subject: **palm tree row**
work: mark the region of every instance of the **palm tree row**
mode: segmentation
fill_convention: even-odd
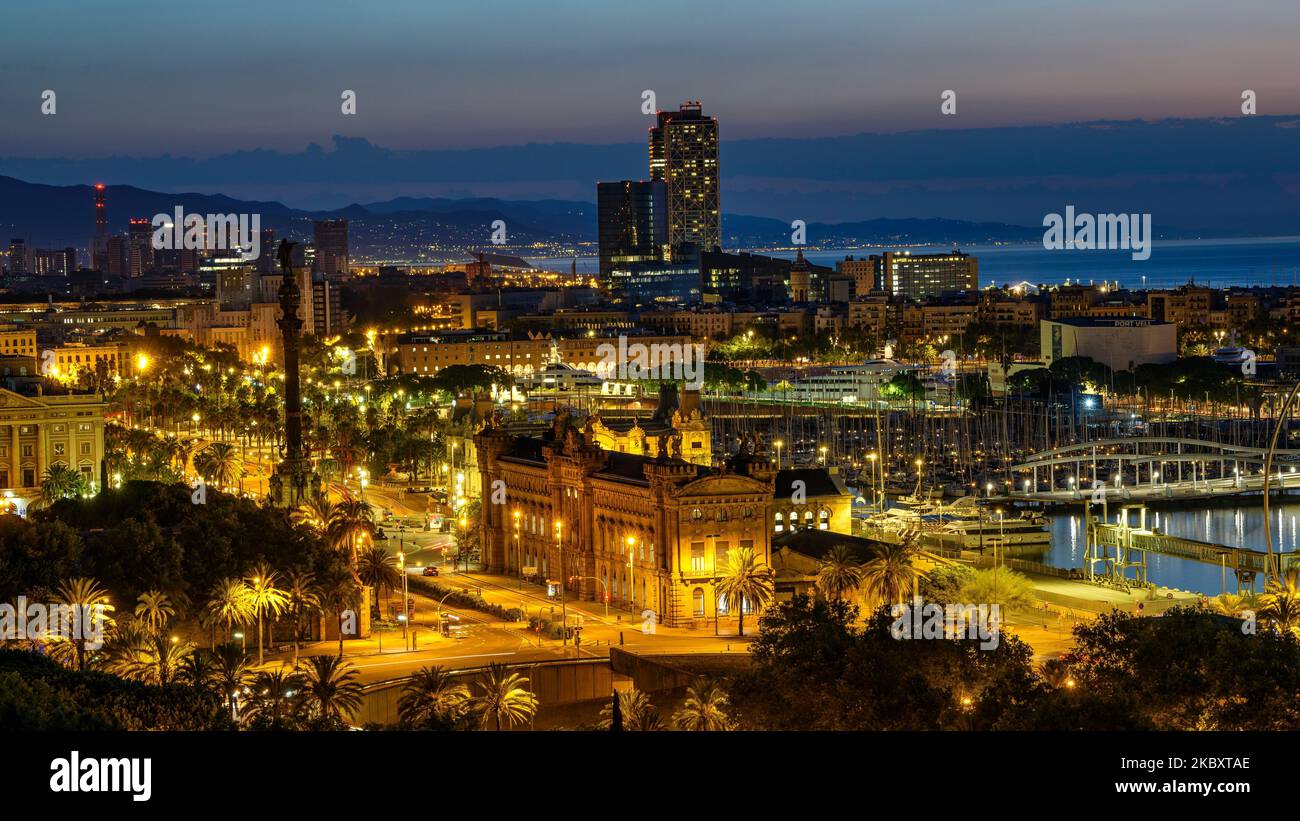
[[[537,710],[538,702],[527,677],[510,671],[505,665],[493,662],[475,680],[473,694],[466,685],[457,682],[439,666],[421,668],[404,687],[398,706],[398,716],[403,725],[416,728],[437,727],[451,728],[465,721],[480,729],[492,727],[496,730],[531,722]]]
[[[347,612],[355,609],[360,599],[359,585],[354,578],[346,576],[336,582],[328,583],[318,580],[311,571],[297,570],[282,575],[262,562],[243,578],[226,578],[217,582],[209,593],[204,610],[204,617],[213,630],[213,643],[215,647],[217,627],[223,628],[227,642],[234,639],[234,628],[256,624],[258,636],[258,662],[264,662],[263,635],[269,639],[271,623],[286,615],[292,624],[293,665],[297,664],[306,619],[313,614],[337,616],[340,624],[339,657],[342,653],[343,620]]]

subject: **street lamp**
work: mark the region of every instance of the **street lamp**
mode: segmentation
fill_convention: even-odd
[[[627,551],[629,600],[635,601],[634,584],[634,552],[637,544],[637,540],[635,536],[630,535],[626,537]]]
[[[567,603],[566,592],[567,582],[564,547],[562,534],[563,528],[563,521],[557,519],[554,526],[556,542],[559,553],[560,568],[561,572],[559,576],[560,582],[560,592],[562,612],[562,646],[567,648],[568,629],[567,618]]]
[[[522,592],[523,572],[523,566],[521,550],[520,520],[521,516],[521,512],[517,509],[513,511],[514,527],[514,532],[516,555],[516,562],[518,567],[519,577],[519,588]]]
[[[408,592],[408,575],[405,564],[405,559],[404,550],[399,548],[398,557],[399,565],[402,575],[402,600],[401,604],[402,612],[402,623],[404,644],[404,648],[409,649],[408,643],[407,625],[409,621]]]
[[[779,439],[774,441],[774,445],[777,450],[777,467],[779,471],[782,463],[781,456],[781,451],[784,445],[784,441]]]
[[[876,478],[876,473],[878,454],[874,451],[867,454],[867,458],[871,464],[870,470],[871,474],[872,504],[873,509],[876,509],[879,501],[879,496],[883,491],[883,487],[877,485]],[[884,485],[882,480],[881,485]]]

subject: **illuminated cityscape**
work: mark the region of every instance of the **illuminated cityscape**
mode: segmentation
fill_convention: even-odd
[[[89,54],[93,78],[21,43],[0,92],[25,111],[0,138],[0,635],[0,727],[41,747],[14,777],[53,794],[119,792],[160,803],[217,776],[232,794],[265,777],[292,799],[387,793],[430,768],[439,788],[482,798],[507,776],[538,796],[583,797],[615,775],[633,790],[671,758],[690,750],[705,761],[663,783],[744,778],[779,760],[789,783],[844,778],[823,753],[789,755],[831,733],[862,749],[836,766],[895,771],[922,798],[942,744],[981,772],[1028,748],[1086,772],[1002,772],[996,777],[1045,801],[1136,792],[1264,793],[1290,757],[1253,752],[1300,728],[1300,270],[1293,89],[1265,86],[1290,43],[1197,18],[1184,37],[1224,38],[1259,77],[1238,91],[1212,54],[1167,77],[1140,70],[1188,56],[1159,42],[1093,53],[1100,34],[1073,10],[887,9],[816,0],[803,10],[676,8],[670,21],[586,3],[545,11],[507,1],[504,15],[382,4],[364,14],[327,0],[306,20],[233,0],[264,27],[246,43],[195,22],[192,64],[167,81],[212,94],[163,95],[155,115],[122,80],[189,52],[149,21],[149,53]],[[76,2],[69,49],[103,31],[105,11]],[[1047,59],[1019,35],[1032,24],[1055,56],[1059,90],[1024,69]],[[1297,20],[1256,9],[1262,33]],[[1118,94],[1115,62],[1144,78]],[[37,32],[44,12],[4,12]],[[565,30],[563,49],[539,33]]]

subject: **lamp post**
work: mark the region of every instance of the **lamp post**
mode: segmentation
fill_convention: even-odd
[[[522,591],[523,574],[523,570],[521,548],[520,524],[521,512],[516,509],[513,513],[516,560],[519,577],[519,590]]]
[[[408,575],[405,563],[404,546],[404,535],[400,540],[400,544],[398,556],[399,565],[402,575],[402,618],[404,649],[409,649],[408,638],[409,609],[408,600]]]
[[[453,572],[459,572],[459,563],[462,557],[461,555],[465,529],[467,525],[467,519],[462,515],[458,520],[458,535],[455,553],[453,557]]]
[[[637,544],[637,540],[635,536],[629,535],[626,539],[628,554],[627,562],[628,566],[628,575],[629,599],[635,602],[634,569],[634,552]]]
[[[561,573],[559,574],[560,584],[560,593],[562,612],[562,646],[567,653],[568,626],[567,621],[567,602],[566,593],[567,581],[563,540],[562,536],[563,528],[562,520],[556,520],[555,527],[556,544],[558,549]]]
[[[879,501],[878,496],[880,491],[876,481],[876,475],[878,455],[875,451],[867,454],[867,458],[870,463],[870,482],[872,501],[871,503],[873,511],[877,510]]]

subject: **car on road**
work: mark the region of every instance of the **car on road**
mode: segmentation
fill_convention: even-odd
[[[439,568],[435,566],[432,565],[424,567],[422,575],[428,577],[434,577],[439,576]]]

